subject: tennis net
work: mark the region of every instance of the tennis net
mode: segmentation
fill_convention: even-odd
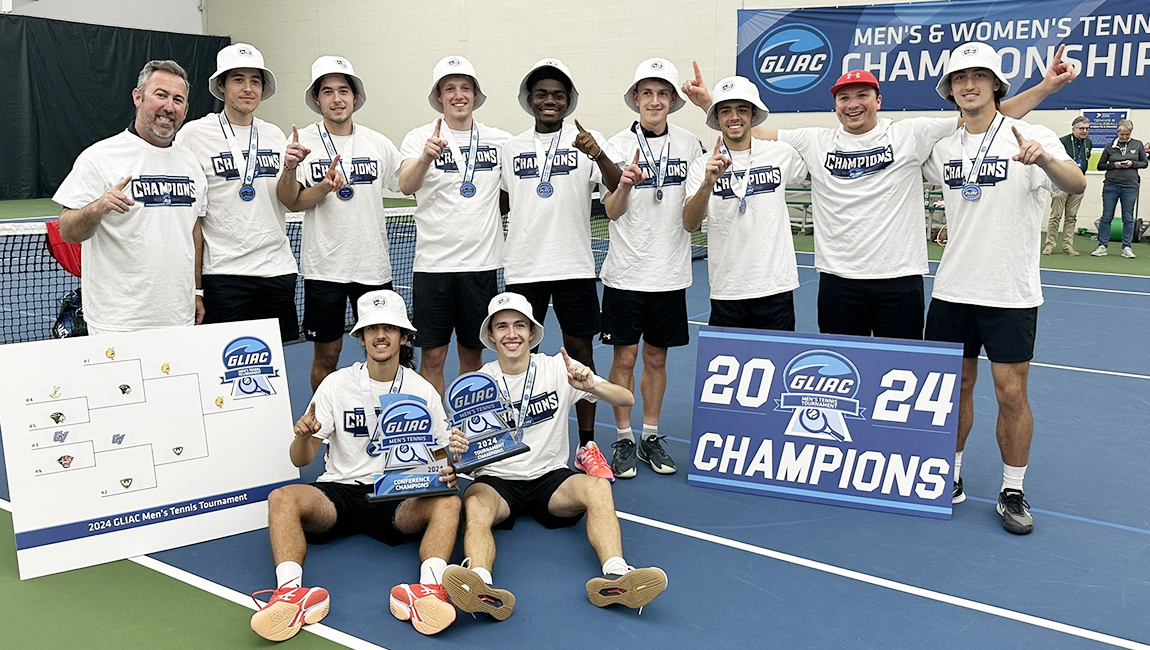
[[[0,344],[39,340],[51,338],[51,328],[59,314],[62,298],[80,286],[80,280],[63,270],[48,251],[46,227],[43,222],[0,223]],[[385,209],[394,287],[410,305],[416,231],[414,221],[414,207]],[[608,249],[608,220],[599,202],[594,201],[592,213],[592,245],[598,274]],[[302,231],[302,214],[292,214],[287,216],[287,233],[298,264]],[[698,260],[706,255],[706,234],[694,233],[693,257]],[[303,276],[297,278],[296,293],[297,315],[303,319]],[[347,328],[353,324],[349,305],[346,317]],[[499,281],[503,288],[501,271]]]

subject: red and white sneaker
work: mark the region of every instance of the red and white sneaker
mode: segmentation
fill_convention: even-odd
[[[578,448],[576,452],[575,468],[584,472],[589,475],[613,482],[615,477],[610,465],[604,457],[594,441],[589,441],[586,445]]]
[[[330,601],[328,592],[323,588],[289,587],[282,587],[274,590],[266,590],[255,592],[252,596],[260,608],[251,618],[251,628],[263,638],[273,641],[282,641],[293,637],[303,625],[317,623],[323,619],[329,611]],[[256,600],[256,596],[268,593],[273,594],[266,605]]]
[[[420,584],[399,584],[392,588],[390,594],[390,611],[399,621],[410,620],[417,631],[425,635],[436,634],[452,624],[456,618],[456,609],[449,601],[443,586],[436,584]]]

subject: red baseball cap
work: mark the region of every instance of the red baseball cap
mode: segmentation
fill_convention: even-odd
[[[834,95],[843,87],[854,84],[861,84],[868,85],[879,91],[879,82],[872,73],[866,70],[851,70],[841,75],[831,89],[831,94]]]

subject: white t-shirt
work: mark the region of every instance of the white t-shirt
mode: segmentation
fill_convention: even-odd
[[[656,169],[650,168],[644,155],[640,153],[639,166],[649,177],[630,191],[628,211],[609,224],[610,247],[599,276],[604,284],[616,289],[651,292],[683,289],[691,285],[691,237],[682,224],[682,208],[685,197],[688,166],[703,152],[699,139],[687,130],[668,124],[665,135],[647,139],[657,167],[664,148],[669,146],[667,173],[662,189],[663,199],[657,200]],[[630,128],[609,139],[606,152],[621,168],[630,165],[639,146],[638,138]]]
[[[796,260],[785,193],[786,187],[802,181],[807,173],[806,165],[794,147],[781,142],[769,142],[752,138],[751,150],[731,152],[733,163],[713,187],[707,204],[708,262],[711,298],[717,300],[738,300],[768,296],[796,289],[799,285]],[[708,156],[700,156],[690,166],[686,190],[688,197],[695,195],[704,180]],[[749,170],[750,180],[746,187],[746,213],[739,213],[740,200],[731,184],[741,185]]]
[[[501,165],[503,158],[502,148],[511,137],[509,133],[475,122],[479,134],[473,183],[477,189],[474,196],[466,198],[459,193],[467,164],[457,165],[450,146],[430,165],[421,189],[416,192],[417,207],[414,215],[417,229],[416,249],[413,270],[417,272],[471,272],[497,269],[501,262],[504,238],[499,207]],[[434,130],[434,123],[412,129],[401,144],[401,159],[418,159]],[[464,159],[469,155],[471,131],[451,131],[444,125],[440,132],[442,139],[455,140]]]
[[[1011,159],[1020,149],[1010,127],[1016,127],[1024,138],[1036,140],[1051,156],[1060,161],[1071,160],[1054,132],[1047,128],[1006,117],[996,133],[981,167],[977,183],[981,190],[981,198],[972,202],[961,197],[964,180],[983,141],[984,134],[968,134],[963,128],[938,143],[923,170],[928,180],[941,185],[946,207],[948,241],[934,281],[932,296],[946,301],[992,307],[1019,308],[1036,307],[1043,302],[1040,278],[1041,233],[1045,225],[1045,214],[1054,184],[1038,165],[1025,165]],[[988,134],[995,131],[993,122]]]
[[[296,263],[285,230],[285,208],[278,200],[276,189],[279,174],[282,169],[286,141],[281,129],[270,123],[254,117],[257,133],[257,160],[253,184],[256,194],[252,201],[244,201],[239,195],[246,166],[251,126],[232,126],[235,143],[241,152],[243,163],[234,165],[232,149],[226,139],[217,114],[212,113],[182,126],[175,141],[195,153],[207,180],[207,191],[204,198],[206,214],[202,222],[204,249],[202,272],[206,275],[234,275],[258,277],[272,277],[297,273]]]
[[[880,119],[874,129],[862,135],[849,134],[841,128],[806,128],[779,131],[778,138],[796,148],[803,157],[811,174],[815,246],[815,264],[818,271],[852,279],[883,279],[924,274],[928,273],[921,165],[928,158],[935,143],[956,130],[957,119],[917,117],[898,120]]]
[[[383,196],[384,188],[398,192],[399,152],[389,138],[357,123],[351,136],[331,136],[353,194],[349,200],[340,199],[335,192],[330,193],[312,208],[305,212],[301,245],[301,266],[305,279],[372,285],[384,284],[392,280]],[[312,151],[297,167],[297,180],[306,188],[322,183],[333,157],[328,155],[319,133],[320,121],[298,130],[301,145]]]
[[[122,192],[135,202],[124,215],[113,211],[104,216],[93,235],[82,245],[82,287],[86,320],[97,330],[109,332],[192,325],[194,321],[194,247],[192,233],[196,219],[203,215],[206,180],[195,155],[179,144],[160,149],[127,131],[93,144],[81,153],[52,200],[70,210],[83,208],[130,175],[132,180]]]
[[[536,365],[536,372],[529,399],[528,424],[523,430],[523,442],[530,448],[529,452],[479,468],[473,473],[477,476],[488,475],[511,480],[533,480],[551,471],[567,466],[570,450],[568,430],[568,415],[572,406],[581,399],[596,400],[591,394],[571,387],[567,377],[566,364],[559,355],[549,356],[535,352],[530,358]],[[511,412],[514,418],[518,418],[527,372],[512,376],[504,375],[497,360],[484,365],[479,371],[494,378],[512,404]]]
[[[375,474],[384,472],[385,454],[370,455],[371,438],[366,421],[360,383],[366,371],[364,362],[356,362],[351,366],[340,369],[328,375],[321,383],[312,399],[315,406],[315,417],[322,427],[314,436],[328,443],[325,458],[325,471],[316,482],[356,483],[371,484]],[[425,401],[432,419],[435,438],[439,445],[447,445],[449,432],[446,426],[446,416],[439,394],[431,384],[411,368],[403,368],[398,392],[415,396]],[[393,382],[380,382],[369,380],[376,413],[380,414],[379,397],[390,393]]]
[[[603,180],[599,166],[572,145],[579,132],[575,126],[563,125],[548,181],[554,193],[545,199],[539,195],[541,163],[556,134],[536,134],[534,128],[514,137],[504,145],[504,164],[502,170],[502,183],[509,196],[510,209],[503,261],[505,280],[509,284],[595,277],[594,258],[591,247],[590,204],[592,189]],[[602,148],[605,139],[601,133],[590,131]]]

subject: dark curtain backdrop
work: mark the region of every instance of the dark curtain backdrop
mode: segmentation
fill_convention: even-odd
[[[214,72],[216,52],[230,43],[230,37],[202,36],[103,26],[13,15],[0,15],[0,200],[51,197],[71,169],[76,156],[87,147],[126,128],[135,115],[131,96],[139,71],[149,59],[173,59],[187,69],[192,86],[189,101],[188,121],[220,109],[220,103],[208,92],[207,79]]]

